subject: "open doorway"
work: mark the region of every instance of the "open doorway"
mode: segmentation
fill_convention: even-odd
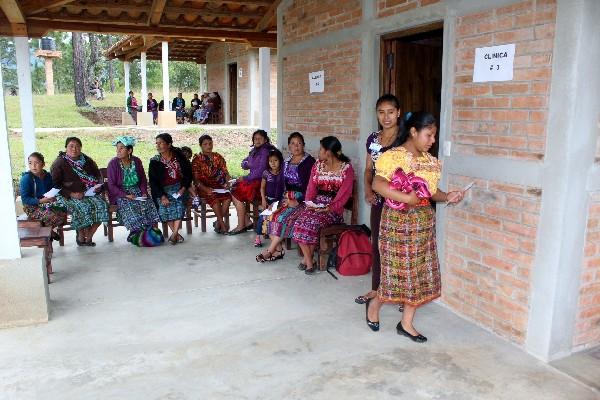
[[[237,124],[237,63],[233,63],[228,65],[228,72],[229,94],[229,124]]]
[[[386,35],[381,38],[380,85],[380,93],[392,93],[399,99],[403,112],[413,111],[427,111],[433,114],[439,123],[441,106],[442,68],[443,44],[443,21],[432,24]],[[439,149],[439,129],[436,142],[429,151],[437,158]]]

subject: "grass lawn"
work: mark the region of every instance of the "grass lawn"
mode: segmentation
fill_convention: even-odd
[[[57,94],[53,96],[39,95],[33,95],[35,122],[35,127],[42,128],[91,127],[97,125],[80,114],[75,103],[73,94]],[[21,122],[19,96],[5,96],[8,125],[9,128],[21,128]],[[105,107],[114,107],[125,106],[125,97],[124,93],[105,93],[105,99],[99,101],[88,98],[88,101],[91,105],[98,108]],[[186,101],[187,106],[193,97],[193,93],[184,93],[183,96]],[[155,91],[155,98],[162,96],[162,91]],[[140,103],[140,94],[138,93],[136,97]],[[171,97],[175,97],[177,93],[172,93]]]
[[[243,171],[240,166],[241,162],[248,154],[252,129],[223,128],[206,131],[199,127],[191,127],[184,131],[177,131],[172,133],[176,146],[189,146],[195,154],[200,151],[197,141],[199,136],[208,132],[213,138],[215,151],[223,155],[226,160],[230,174],[234,177],[245,175],[248,171]],[[64,150],[64,140],[70,136],[77,136],[83,141],[82,151],[94,159],[100,168],[106,167],[108,163],[115,155],[115,149],[111,142],[118,135],[113,131],[106,129],[106,131],[94,132],[79,131],[44,133],[37,133],[37,150],[43,154],[46,160],[46,169],[48,170],[60,150]],[[21,134],[11,133],[9,137],[9,143],[13,178],[18,178],[24,170],[24,163],[23,144]],[[134,154],[143,160],[146,169],[150,158],[156,154],[154,142],[154,133],[132,133],[138,140],[134,150]],[[272,140],[276,141],[276,133],[271,133]],[[117,134],[125,134],[123,131]]]

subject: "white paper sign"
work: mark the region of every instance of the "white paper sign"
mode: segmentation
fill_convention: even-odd
[[[502,45],[489,47],[476,48],[475,53],[475,57],[473,77],[473,82],[509,81],[513,79],[513,70],[515,50],[515,44]]]
[[[57,196],[61,189],[57,188],[52,188],[52,189],[45,193],[44,196],[46,198],[52,198]]]
[[[324,71],[322,70],[318,71],[309,73],[309,83],[310,93],[317,93],[324,92]]]

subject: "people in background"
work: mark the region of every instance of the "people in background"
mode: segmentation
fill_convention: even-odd
[[[52,180],[54,187],[60,189],[60,193],[57,197],[57,202],[68,210],[71,215],[71,227],[77,231],[76,243],[80,246],[94,246],[93,235],[101,224],[108,221],[108,205],[101,195],[103,180],[96,163],[89,157],[81,152],[82,146],[81,140],[76,137],[68,137],[65,142],[65,152],[60,152],[51,169]]]
[[[24,211],[30,219],[36,219],[41,221],[44,226],[48,226],[54,228],[64,225],[67,219],[66,209],[57,204],[55,195],[47,197],[43,196],[53,188],[52,176],[44,169],[45,163],[44,156],[38,152],[34,152],[28,158],[28,163],[29,171],[25,172],[21,177],[20,184],[20,195]],[[56,231],[52,229],[52,238],[59,241],[60,237]]]
[[[194,120],[194,114],[200,107],[202,102],[197,93],[193,95],[193,99],[189,102],[191,107],[188,113],[188,115],[189,121],[193,122]]]
[[[309,154],[305,152],[305,142],[303,136],[298,132],[294,132],[288,136],[288,149],[290,153],[283,163],[284,193],[280,207],[272,213],[267,220],[270,243],[269,248],[257,255],[256,258],[257,262],[274,261],[283,258],[285,252],[282,243],[282,239],[291,238],[295,221],[301,213],[304,208],[304,198],[307,188],[312,168],[316,160]],[[303,262],[299,264],[299,269],[306,269],[306,265]]]
[[[376,174],[373,180],[373,190],[386,199],[381,216],[379,239],[379,248],[381,260],[381,277],[376,296],[366,302],[367,311],[366,320],[368,326],[374,331],[379,330],[379,311],[382,304],[387,303],[404,304],[403,318],[396,326],[397,333],[405,336],[416,342],[424,342],[428,339],[419,333],[413,325],[414,315],[418,307],[440,296],[441,292],[441,283],[435,236],[435,213],[429,201],[457,203],[463,199],[463,193],[458,191],[446,193],[438,188],[441,171],[441,163],[428,152],[435,141],[436,131],[436,120],[431,114],[424,112],[417,112],[413,114],[408,113],[399,141],[401,145],[387,151],[375,162]],[[411,173],[424,184],[420,186],[412,186],[404,191],[396,187],[394,182]]]
[[[133,151],[136,141],[132,136],[119,136],[112,143],[116,148],[116,156],[108,164],[107,170],[109,203],[117,205],[117,217],[120,223],[130,231],[127,241],[139,246],[152,246],[162,243],[164,239],[161,231],[154,227],[160,220],[156,207],[148,195],[148,185],[142,161],[137,157],[133,156]]]
[[[202,135],[199,139],[199,144],[202,151],[195,155],[192,161],[192,169],[194,182],[197,192],[214,211],[216,218],[216,222],[214,225],[215,232],[221,234],[226,233],[230,230],[225,217],[229,214],[229,208],[231,201],[231,194],[227,188],[230,178],[225,159],[218,153],[213,151],[213,141],[210,135]]]
[[[273,149],[269,152],[268,159],[268,167],[263,173],[261,181],[260,193],[261,197],[261,206],[263,210],[267,210],[272,205],[282,199],[284,188],[284,183],[282,170],[283,162],[283,157],[281,153],[278,149]],[[258,219],[255,230],[256,234],[254,247],[262,247],[261,236],[268,234],[268,224],[265,224],[266,220],[266,216],[261,214]]]
[[[168,241],[173,245],[184,242],[184,238],[179,233],[186,208],[187,196],[188,189],[192,188],[192,174],[190,162],[179,149],[173,146],[173,140],[170,134],[166,133],[157,134],[155,141],[158,154],[150,160],[149,169],[149,177],[151,192],[157,206],[161,221],[166,222],[171,231]]]
[[[132,117],[135,123],[137,123],[137,119],[138,105],[137,100],[134,95],[134,91],[129,91],[129,95],[127,99],[127,106],[128,112]]]
[[[147,106],[147,110],[152,113],[154,125],[158,124],[158,117],[159,105],[156,100],[156,99],[153,98],[153,94],[150,92],[149,94],[148,92]]]
[[[330,225],[343,222],[343,214],[344,206],[352,194],[354,179],[354,171],[349,159],[342,152],[342,146],[339,140],[333,136],[328,136],[320,140],[319,159],[313,167],[305,198],[306,207],[297,218],[294,225],[292,237],[299,245],[303,254],[303,263],[305,267],[305,273],[310,275],[316,272],[317,266],[313,265],[313,254],[319,239],[319,234],[321,229]]]
[[[372,280],[371,291],[364,295],[356,297],[355,301],[360,304],[365,304],[368,299],[376,296],[376,291],[379,286],[380,276],[380,259],[378,243],[379,237],[379,229],[381,214],[383,203],[381,196],[372,190],[372,185],[373,179],[376,174],[375,163],[381,155],[390,149],[399,146],[400,131],[402,123],[402,117],[400,105],[398,99],[393,95],[389,94],[385,94],[378,99],[376,103],[376,114],[381,129],[369,135],[366,142],[366,149],[367,153],[364,174],[364,181],[365,201],[371,206],[370,219],[372,254]]]
[[[180,149],[184,156],[191,162],[193,155],[193,153],[190,147],[186,146],[182,146]]]
[[[249,170],[249,174],[246,176],[237,180],[233,186],[232,193],[234,205],[236,209],[238,221],[236,227],[228,233],[231,235],[236,235],[253,228],[253,224],[246,212],[246,207],[245,203],[254,201],[260,198],[260,186],[263,173],[267,167],[267,161],[269,152],[272,148],[269,138],[265,130],[258,130],[253,133],[252,140],[252,146],[248,156],[242,161],[241,166],[243,170]]]
[[[172,111],[176,111],[176,119],[178,124],[182,124],[185,122],[185,118],[187,114],[185,108],[185,101],[182,97],[182,93],[180,91],[177,96],[173,99],[172,106]]]

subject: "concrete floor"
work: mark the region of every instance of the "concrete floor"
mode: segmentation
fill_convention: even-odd
[[[294,251],[279,262],[259,265],[254,260],[251,234],[228,237],[196,231],[181,245],[139,250],[125,242],[123,228],[118,228],[116,243],[108,243],[99,231],[96,248],[76,248],[72,236],[67,238],[67,245],[54,251],[55,282],[50,286],[52,315],[49,324],[0,331],[0,399],[8,399],[318,399],[528,399],[600,399],[599,393],[533,358],[499,338],[463,320],[439,305],[429,304],[419,311],[415,325],[430,339],[427,344],[416,344],[394,332],[400,314],[391,306],[382,310],[382,331],[371,333],[364,321],[364,306],[355,305],[353,297],[368,288],[370,277],[344,278],[336,281],[324,273],[311,277],[297,271],[298,258]]]

